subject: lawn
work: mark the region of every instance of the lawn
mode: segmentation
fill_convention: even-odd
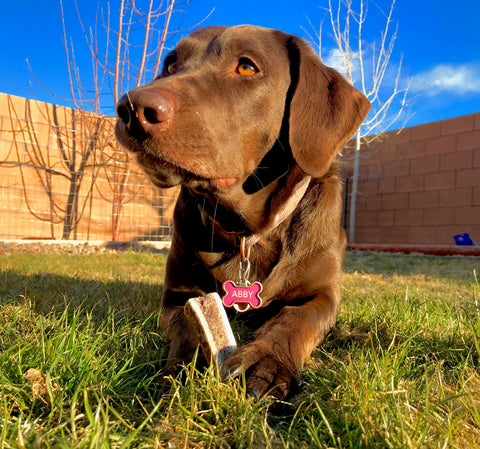
[[[452,448],[480,448],[480,376],[478,372],[480,341],[480,288],[475,276],[480,270],[479,258],[432,257],[373,254],[348,254],[344,265],[343,302],[336,331],[313,354],[302,373],[299,392],[285,404],[267,398],[255,403],[245,395],[243,380],[221,383],[213,369],[200,372],[190,365],[175,379],[159,376],[167,348],[156,324],[158,301],[161,291],[166,256],[157,253],[128,251],[89,255],[17,253],[0,255],[0,448],[129,448]],[[234,321],[234,331],[243,333]]]

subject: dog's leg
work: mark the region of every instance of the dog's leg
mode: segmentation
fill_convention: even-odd
[[[200,341],[184,314],[184,306],[190,298],[203,296],[207,293],[215,291],[215,282],[209,273],[192,252],[187,250],[182,239],[178,238],[178,233],[174,233],[172,245],[167,262],[165,282],[165,290],[163,294],[161,305],[162,310],[160,316],[159,323],[169,344],[169,351],[167,365],[165,372],[171,374],[176,372],[179,364],[191,362]]]
[[[160,324],[164,331],[164,335],[169,344],[169,350],[166,371],[175,371],[177,366],[183,362],[187,363],[191,362],[196,349],[200,343],[198,338],[189,323],[184,314],[184,307],[177,306],[169,308],[162,311],[160,320]]]
[[[254,341],[237,349],[224,363],[222,367],[222,375],[239,376],[244,368],[247,378],[247,389],[253,396],[259,397],[269,392],[280,399],[285,398],[290,390],[298,380],[300,369],[312,351],[334,327],[338,312],[338,301],[320,292],[306,303],[300,306],[285,306],[278,315],[259,329]]]

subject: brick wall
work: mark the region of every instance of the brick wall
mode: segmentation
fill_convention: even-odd
[[[370,143],[366,158],[360,160],[355,243],[428,244],[454,244],[453,235],[468,232],[473,239],[480,243],[480,113],[468,115],[403,129],[400,133],[395,131],[385,134],[383,140]],[[351,151],[346,151],[346,161],[351,159]],[[351,169],[346,173],[351,175]]]

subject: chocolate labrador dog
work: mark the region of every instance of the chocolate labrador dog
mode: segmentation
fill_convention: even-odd
[[[168,257],[161,320],[170,344],[170,364],[190,360],[199,343],[184,315],[184,305],[189,298],[217,292],[224,296],[222,285],[228,281],[238,299],[235,310],[252,314],[264,321],[255,334],[255,338],[237,349],[222,365],[223,374],[239,375],[244,368],[249,391],[257,397],[269,392],[283,399],[298,378],[301,367],[312,351],[334,327],[339,309],[341,268],[346,242],[345,234],[340,225],[342,185],[335,156],[357,129],[370,109],[369,101],[338,73],[324,65],[304,40],[280,31],[245,25],[232,27],[214,26],[198,29],[182,40],[166,57],[161,75],[148,85],[136,88],[125,95],[117,105],[117,137],[124,146],[135,153],[139,162],[153,182],[160,188],[182,185],[175,210],[173,241]],[[260,301],[250,303],[243,289],[254,283],[261,286]]]

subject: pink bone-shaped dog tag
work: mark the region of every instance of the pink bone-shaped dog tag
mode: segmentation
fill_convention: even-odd
[[[259,282],[254,282],[249,286],[243,287],[237,286],[233,281],[226,281],[223,285],[226,295],[222,299],[224,306],[231,307],[238,303],[248,304],[254,308],[257,308],[261,306],[262,301],[259,295],[262,289],[262,284]],[[245,311],[249,309],[246,307]]]

